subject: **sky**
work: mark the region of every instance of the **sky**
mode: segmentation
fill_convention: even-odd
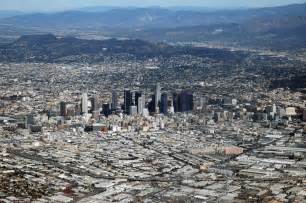
[[[302,3],[306,2],[306,0],[0,0],[0,10],[15,10],[27,12],[32,11],[55,11],[66,10],[84,7],[99,6],[119,6],[123,7],[130,6],[140,6],[138,7],[155,6],[167,7],[178,6],[191,6],[211,8],[224,8],[247,7],[262,7],[284,5],[295,3]]]

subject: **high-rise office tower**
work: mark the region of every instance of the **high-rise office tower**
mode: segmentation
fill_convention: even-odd
[[[168,115],[168,95],[165,93],[164,92],[161,96],[160,109],[160,113],[162,113],[166,115],[167,113]]]
[[[135,92],[135,103],[134,101],[135,106],[139,107],[138,106],[138,100],[142,95],[142,93],[140,92]]]
[[[86,92],[82,94],[82,106],[81,111],[83,115],[88,113],[88,96]]]
[[[133,105],[131,107],[130,105],[129,115],[133,116],[137,114],[137,107]]]
[[[94,98],[90,98],[91,106],[91,111],[90,109],[91,113],[95,111],[99,110],[98,98],[96,97],[92,97]]]
[[[107,103],[106,103],[102,105],[102,112],[107,118],[111,113],[110,105]]]
[[[67,106],[66,102],[62,101],[61,103],[60,101],[60,116],[65,117],[67,116]]]
[[[132,106],[132,94],[130,90],[125,90],[124,93],[124,112],[129,115],[130,113],[130,106]]]
[[[191,110],[193,110],[193,94],[188,91],[182,91],[179,96],[179,112],[193,111]]]
[[[155,90],[155,103],[154,101],[155,105],[155,112],[158,112],[159,105],[161,98],[161,88],[159,83],[157,83]]]
[[[117,92],[113,91],[112,92],[112,100],[111,109],[113,110],[117,110],[118,104],[118,97]]]
[[[172,114],[175,113],[173,103],[173,101],[171,101],[171,103],[169,107],[168,113]]]
[[[75,103],[75,114],[76,116],[80,116],[82,112],[82,104],[77,103],[76,105]]]
[[[272,107],[272,111],[275,115],[277,112],[277,108],[276,104],[273,104]]]
[[[156,108],[155,105],[156,107],[155,102],[155,95],[152,95],[151,101],[149,102],[148,107],[148,111],[151,113],[155,113]]]
[[[179,112],[179,95],[177,93],[173,93],[173,97],[172,95],[173,99],[173,104],[174,112]]]
[[[138,100],[137,105],[138,103],[137,108],[138,114],[143,115],[143,111],[145,107],[145,98],[143,94],[142,96],[138,98]]]

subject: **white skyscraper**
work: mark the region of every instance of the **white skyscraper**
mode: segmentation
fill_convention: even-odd
[[[155,106],[156,112],[158,110],[159,104],[161,100],[161,88],[159,83],[157,83],[155,91]]]
[[[138,98],[138,113],[139,115],[143,115],[143,110],[145,107],[145,99],[144,94],[143,96]]]
[[[272,111],[275,115],[277,112],[277,108],[276,104],[273,104],[272,107]]]
[[[82,114],[87,114],[88,112],[88,99],[87,92],[84,92],[82,95]]]

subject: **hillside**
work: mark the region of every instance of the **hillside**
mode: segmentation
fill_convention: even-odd
[[[89,61],[100,60],[104,60],[104,57],[110,57],[114,58],[122,56],[127,56],[130,60],[131,58],[162,57],[166,57],[190,54],[191,55],[203,57],[208,57],[220,60],[238,60],[240,52],[234,53],[224,50],[202,48],[182,47],[176,47],[161,43],[152,43],[140,40],[119,40],[115,39],[103,40],[87,40],[70,37],[59,38],[51,34],[44,35],[31,35],[23,36],[14,42],[0,46],[0,62],[54,62],[60,60],[65,60],[72,57],[74,61],[83,60],[80,58],[85,57]]]

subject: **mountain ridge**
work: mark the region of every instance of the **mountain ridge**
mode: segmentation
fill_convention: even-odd
[[[306,27],[306,3],[275,7],[231,10],[208,11],[172,10],[165,8],[156,7],[142,8],[118,8],[97,12],[71,11],[44,14],[40,13],[33,14],[0,19],[1,41],[12,41],[12,36],[16,38],[25,34],[51,33],[63,36],[74,36],[79,38],[92,39],[117,38],[140,39],[153,42],[210,42],[218,44],[227,44],[231,46],[242,46],[248,48],[259,48],[280,50],[306,48],[304,27]]]
[[[67,58],[74,58],[75,61],[81,60],[81,56],[86,56],[89,61],[102,60],[106,57],[129,56],[128,58],[138,58],[167,57],[183,55],[189,54],[190,55],[202,57],[213,57],[219,60],[235,60],[240,58],[230,51],[215,49],[173,46],[163,43],[153,43],[137,39],[131,40],[120,40],[116,39],[100,40],[89,40],[79,39],[72,37],[57,37],[51,34],[44,34],[42,35],[31,35],[23,36],[14,42],[3,45],[0,45],[0,62],[55,62]]]
[[[224,23],[241,22],[253,18],[260,17],[271,18],[272,16],[285,15],[305,15],[306,7],[306,3],[302,4],[295,4],[286,6],[250,9],[227,10],[213,11],[170,10],[165,8],[117,8],[100,12],[88,12],[79,10],[45,14],[43,13],[37,13],[7,18],[0,20],[0,24],[13,24],[17,26],[43,27],[54,26],[60,26],[91,27],[89,26],[121,27],[125,28],[130,27],[171,27],[184,26],[207,25],[217,23]]]

